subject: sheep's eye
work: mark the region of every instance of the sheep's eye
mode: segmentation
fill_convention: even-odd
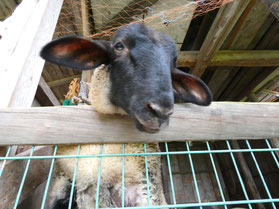
[[[120,42],[119,42],[115,44],[115,49],[118,51],[122,51],[124,48],[123,44]]]

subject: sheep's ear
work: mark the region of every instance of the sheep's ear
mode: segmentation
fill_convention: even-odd
[[[183,72],[177,69],[173,69],[172,72],[172,81],[173,89],[175,97],[183,101],[184,102],[188,102],[193,103],[199,105],[206,106],[210,105],[210,104],[212,100],[212,95],[209,89],[205,83],[199,78],[193,75],[186,73]]]
[[[94,41],[79,37],[72,36],[70,37],[65,37],[57,39],[51,42],[44,46],[40,54],[42,58],[53,63],[81,70],[88,70],[96,67],[102,64],[109,64],[111,56],[111,51],[112,51],[110,42],[104,41]]]

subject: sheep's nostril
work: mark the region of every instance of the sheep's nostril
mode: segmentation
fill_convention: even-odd
[[[173,108],[163,107],[155,103],[149,102],[147,105],[147,106],[151,111],[155,115],[160,118],[166,118],[170,116],[173,112]]]

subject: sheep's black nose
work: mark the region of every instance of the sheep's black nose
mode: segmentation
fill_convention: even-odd
[[[173,106],[168,107],[164,107],[161,105],[151,102],[150,101],[147,105],[148,107],[151,111],[155,115],[159,118],[168,118],[173,112]]]

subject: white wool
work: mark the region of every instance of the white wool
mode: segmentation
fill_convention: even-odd
[[[77,203],[79,209],[95,207],[94,202],[100,159],[97,157],[90,157],[88,158],[79,158],[76,177]],[[102,65],[95,69],[91,80],[89,96],[90,101],[94,109],[101,114],[128,114],[122,109],[114,105],[110,102],[109,96],[111,85],[108,68],[107,66]],[[124,158],[125,172],[125,193],[129,194],[127,201],[132,201],[133,197],[137,205],[147,206],[147,202],[146,191],[142,188],[146,188],[146,184],[141,183],[146,181],[145,168],[145,156],[127,156]],[[101,163],[101,185],[115,185],[115,188],[120,187],[122,178],[122,157],[103,157]],[[159,155],[150,155],[147,159],[149,173],[152,173],[154,178],[154,185],[150,181],[150,188],[155,191],[151,199],[152,203],[156,205],[160,204],[167,205],[163,191],[161,177],[161,159]],[[61,188],[69,184],[68,180],[72,178],[75,167],[75,158],[56,159],[57,166],[63,174],[63,176],[56,178],[53,185],[53,189],[51,193],[52,199],[62,197],[65,190]],[[97,144],[91,144],[87,145],[81,145],[80,150],[80,155],[92,155],[101,153],[101,146]],[[102,154],[119,154],[123,153],[123,149],[122,144],[103,144]],[[76,155],[78,146],[70,145],[68,146],[60,146],[57,151],[57,155]],[[125,145],[124,153],[144,153],[144,145],[133,143]],[[99,200],[100,206],[106,207],[110,207],[108,202],[111,197],[109,197],[110,193],[103,191],[103,199]],[[147,152],[161,152],[157,143],[147,144]],[[137,191],[138,195],[130,191]],[[116,193],[121,192],[116,189]]]
[[[93,74],[92,77],[90,86],[89,99],[94,109],[95,110],[99,113],[104,114],[118,114],[127,115],[127,113],[121,108],[112,104],[110,101],[109,97],[111,86],[109,75],[108,67],[104,65],[102,65],[95,69]]]

